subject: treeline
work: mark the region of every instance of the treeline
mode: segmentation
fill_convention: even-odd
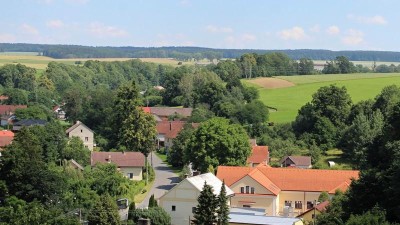
[[[133,58],[174,58],[180,60],[201,59],[205,59],[238,58],[247,53],[265,54],[266,53],[277,52],[286,54],[292,59],[297,60],[304,58],[308,58],[312,60],[332,60],[339,56],[344,56],[353,61],[377,61],[400,62],[400,52],[384,51],[341,51],[319,50],[308,49],[286,50],[272,50],[250,49],[217,49],[198,47],[109,47],[100,47],[73,45],[55,45],[35,44],[13,43],[0,43],[0,52],[37,52],[49,57],[58,58],[118,58],[122,57]]]

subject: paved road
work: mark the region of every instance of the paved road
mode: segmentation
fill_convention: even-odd
[[[152,153],[153,169],[154,167],[155,175],[155,180],[151,189],[148,193],[145,199],[136,207],[141,208],[143,208],[148,206],[148,202],[151,195],[154,194],[155,198],[156,199],[160,198],[162,195],[176,185],[180,180],[178,176],[164,163],[162,161],[156,154]],[[149,162],[151,162],[151,155],[149,155],[148,158]]]

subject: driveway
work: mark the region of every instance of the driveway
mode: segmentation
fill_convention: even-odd
[[[148,193],[146,197],[143,201],[143,202],[137,205],[137,208],[143,208],[148,206],[148,202],[151,195],[154,194],[155,199],[159,198],[178,183],[179,183],[180,179],[167,165],[166,163],[162,162],[162,161],[156,154],[152,153],[150,154],[153,154],[148,156],[148,160],[149,162],[153,161],[153,166],[155,173],[155,180],[151,189]]]

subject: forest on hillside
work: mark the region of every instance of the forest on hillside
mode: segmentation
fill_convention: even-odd
[[[202,59],[238,58],[247,53],[251,53],[264,54],[274,52],[278,52],[286,54],[292,59],[297,60],[304,58],[308,58],[312,60],[332,60],[339,56],[344,56],[353,61],[372,61],[395,62],[400,62],[400,52],[384,51],[335,51],[316,49],[276,50],[248,49],[218,49],[199,47],[179,47],[175,46],[165,47],[135,47],[125,46],[121,47],[99,46],[61,45],[31,44],[25,43],[0,43],[0,52],[37,52],[46,56],[59,59],[64,58],[119,58],[123,57],[132,58],[174,58],[179,60]]]

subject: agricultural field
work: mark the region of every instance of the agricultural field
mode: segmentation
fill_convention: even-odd
[[[293,86],[277,88],[268,87],[266,84],[270,78],[258,78],[250,80],[242,80],[245,84],[257,87],[260,92],[260,100],[264,102],[267,106],[278,109],[276,111],[271,109],[269,121],[277,123],[284,123],[294,121],[299,109],[306,103],[312,100],[312,94],[316,92],[320,87],[333,84],[346,87],[354,103],[364,100],[371,99],[380,93],[383,87],[394,84],[400,84],[400,73],[394,73],[390,74],[353,74],[331,75],[288,76],[281,76],[273,78],[276,85],[277,80],[282,80],[282,83],[292,82]]]
[[[109,61],[125,61],[133,59],[131,58],[83,58],[61,59],[56,59],[44,56],[40,56],[35,52],[0,52],[0,66],[7,64],[15,64],[19,63],[36,69],[43,70],[47,67],[48,63],[52,61],[73,65],[78,61],[83,63],[88,60]],[[179,61],[174,59],[166,58],[140,58],[141,61],[167,65],[178,66]],[[182,62],[183,65],[187,65],[194,64],[194,62]]]

